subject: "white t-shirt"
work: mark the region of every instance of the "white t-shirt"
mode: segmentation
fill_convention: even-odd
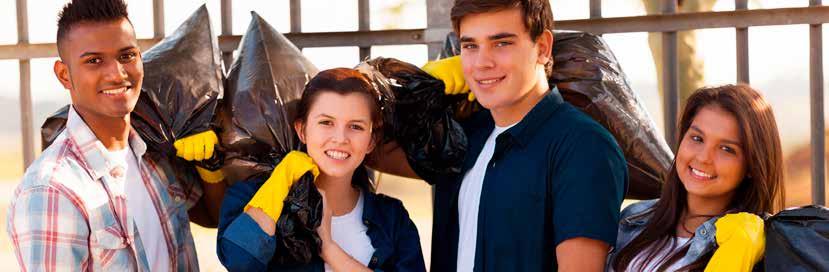
[[[125,181],[124,185],[127,199],[127,216],[132,218],[137,230],[150,266],[150,271],[170,271],[170,260],[165,238],[162,233],[160,219],[140,174],[138,163],[132,149],[128,147],[122,150],[114,151],[109,151],[107,155],[112,163],[118,164],[126,169]]]
[[[363,208],[364,204],[363,197],[361,192],[357,203],[350,213],[340,216],[332,216],[331,223],[331,234],[332,238],[337,244],[341,248],[350,256],[360,263],[367,266],[375,250],[367,233],[368,228],[363,222]],[[326,262],[325,267],[325,271],[334,271]]]
[[[494,152],[497,136],[513,126],[515,124],[505,127],[496,126],[485,142],[482,150],[478,156],[474,165],[465,175],[462,182],[459,194],[458,206],[459,222],[459,233],[457,257],[457,271],[472,271],[474,267],[477,237],[478,223],[478,213],[483,182],[487,168]]]
[[[657,253],[652,261],[641,271],[644,272],[656,271],[666,259],[668,257],[676,251],[683,247],[690,239],[690,237],[674,237],[676,242],[674,247],[667,247],[661,252]],[[637,271],[633,268],[639,267],[639,263],[642,263],[644,258],[649,254],[650,254],[650,250],[645,250],[638,254],[630,263],[625,271]],[[666,271],[675,271],[682,267],[677,263],[670,265]]]

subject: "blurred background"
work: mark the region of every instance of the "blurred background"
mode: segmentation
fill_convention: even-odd
[[[750,65],[751,85],[762,92],[773,107],[781,134],[786,165],[787,207],[811,203],[810,186],[809,27],[804,25],[749,27]],[[23,171],[23,163],[20,115],[18,60],[0,60],[0,178],[0,271],[16,271],[17,263],[5,230],[7,207]],[[659,130],[663,131],[663,113],[656,70],[648,42],[648,33],[627,33],[623,34],[607,34],[603,36],[616,55],[634,90],[644,102]],[[734,83],[736,76],[735,32],[733,28],[695,30],[695,46],[691,55],[679,57],[695,60],[698,81],[685,88]],[[402,199],[419,230],[428,267],[431,233],[431,207],[430,188],[425,182],[381,174],[378,187],[380,192]],[[301,0],[302,32],[358,31],[357,0]],[[35,149],[40,150],[39,128],[46,117],[70,101],[68,92],[62,88],[52,71],[53,58],[31,59],[31,85],[34,113]],[[370,30],[399,29],[421,29],[427,27],[426,0],[370,0]],[[234,0],[232,4],[232,35],[242,35],[248,26],[251,11],[255,11],[281,32],[290,32],[289,0]],[[29,43],[55,43],[57,13],[68,0],[39,0],[28,2]],[[207,5],[215,30],[220,26],[220,0],[175,0],[164,2],[164,31],[169,34],[203,3]],[[360,61],[359,47],[306,47],[302,51],[320,70],[337,67],[352,67]],[[215,254],[215,230],[193,226],[202,271],[224,271]],[[372,46],[370,55],[396,58],[421,66],[428,60],[427,45]],[[139,39],[153,37],[152,0],[128,0],[130,16]],[[602,17],[638,16],[647,14],[648,6],[641,0],[603,0]],[[17,43],[15,0],[0,0],[0,45]],[[589,19],[589,0],[551,0],[556,20]],[[750,0],[748,9],[759,9],[809,6],[809,0]],[[720,11],[734,10],[736,2],[728,0],[690,0],[708,3],[707,10]],[[824,44],[829,44],[828,36],[824,28]]]

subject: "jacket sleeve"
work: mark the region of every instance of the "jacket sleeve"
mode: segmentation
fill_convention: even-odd
[[[396,230],[398,234],[395,244],[397,255],[396,261],[394,265],[395,271],[412,271],[425,272],[426,270],[418,232],[416,227],[405,208],[399,200],[394,199],[395,206],[396,205],[400,215],[397,221]]]
[[[217,243],[217,254],[222,264],[230,271],[265,271],[274,253],[276,246],[275,238],[265,233],[253,219],[243,211],[246,204],[253,196],[261,185],[261,181],[251,181],[238,181],[227,190],[221,206]]]

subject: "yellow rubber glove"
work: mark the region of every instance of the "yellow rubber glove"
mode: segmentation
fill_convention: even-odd
[[[313,175],[315,179],[319,174],[319,168],[307,154],[299,151],[292,151],[285,156],[282,160],[275,168],[271,175],[259,189],[245,207],[245,211],[252,207],[259,208],[275,221],[277,222],[282,211],[284,198],[287,196],[292,184],[299,179],[306,173],[310,171]]]
[[[218,144],[218,136],[211,130],[202,132],[178,140],[174,142],[174,146],[177,152],[177,156],[189,161],[200,161],[211,158],[213,156],[215,145]],[[202,179],[207,183],[217,183],[224,179],[223,171],[222,173],[221,170],[212,171],[196,166],[197,171]]]
[[[428,62],[421,68],[426,72],[432,76],[444,82],[445,88],[445,93],[448,95],[454,95],[468,93],[468,101],[474,101],[474,94],[470,91],[463,74],[462,66],[460,56],[455,56],[453,57]]]
[[[728,214],[717,220],[715,224],[716,230],[715,238],[719,247],[714,253],[705,269],[706,272],[719,271],[751,271],[753,267],[763,257],[765,247],[764,222],[761,218],[753,214],[743,212],[734,214]]]

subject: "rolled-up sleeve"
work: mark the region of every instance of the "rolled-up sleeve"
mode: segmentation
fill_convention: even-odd
[[[265,271],[275,251],[276,243],[274,236],[268,235],[261,228],[248,214],[244,213],[244,207],[253,196],[261,185],[261,182],[253,181],[240,181],[227,189],[221,208],[217,242],[217,255],[224,266],[230,271]]]

